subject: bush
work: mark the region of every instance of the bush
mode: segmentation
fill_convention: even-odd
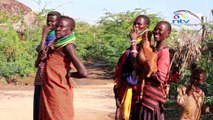
[[[25,38],[27,39],[22,39],[22,41],[19,37],[19,35],[15,30],[11,29],[7,30],[7,31],[0,29],[0,43],[1,41],[0,48],[0,67],[0,76],[4,76],[4,77],[8,78],[13,75],[17,74],[21,76],[25,76],[31,73],[35,73],[34,62],[36,56],[35,47],[36,47],[36,43],[38,43],[38,37],[34,37],[39,35],[38,34],[37,32],[36,35],[32,32],[26,31]]]

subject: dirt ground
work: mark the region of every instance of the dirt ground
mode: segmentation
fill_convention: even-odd
[[[89,77],[85,79],[74,79],[76,85],[73,83],[75,87],[74,90],[74,98],[75,120],[114,120],[115,106],[113,90],[113,86],[114,84],[112,78],[113,73],[108,69],[102,65],[97,63],[95,64],[86,64],[89,72]],[[34,87],[33,85],[34,77],[33,75],[29,77],[24,79],[14,79],[10,81],[10,84],[6,83],[6,81],[0,78],[0,120],[33,120],[33,93]],[[178,110],[177,106],[170,104],[166,106],[170,106],[165,113],[166,120],[174,120],[178,119],[178,114],[177,110]],[[211,116],[204,119],[205,115],[201,120],[213,120]]]
[[[88,66],[89,72],[89,77],[86,79],[78,79],[74,80],[76,84],[74,90],[74,98],[75,120],[113,120],[114,118],[115,105],[114,101],[112,87],[113,89],[113,80],[109,76],[110,72],[103,68],[105,67],[95,66],[92,67]],[[15,82],[8,84],[0,80],[0,120],[33,120],[33,88],[34,90],[33,81],[33,76],[24,80],[14,80]]]

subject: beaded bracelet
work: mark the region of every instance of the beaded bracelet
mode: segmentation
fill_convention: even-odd
[[[138,41],[134,40],[131,40],[131,43],[136,43]]]
[[[132,43],[131,46],[136,46],[137,45],[136,41],[135,43]]]
[[[136,50],[131,50],[131,53],[137,53],[138,55],[138,51]]]

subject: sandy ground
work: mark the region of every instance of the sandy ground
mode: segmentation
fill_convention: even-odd
[[[113,84],[109,83],[110,84],[100,85],[84,85],[77,87],[79,88],[74,88],[74,97],[75,115],[75,119],[78,120],[112,120],[112,119],[114,115],[115,105],[112,92],[112,88]],[[27,87],[27,90],[16,90],[18,91],[10,90],[0,90],[0,120],[32,120],[32,117],[33,113],[32,114],[33,106],[33,85],[32,88]]]
[[[77,85],[74,89],[74,98],[75,120],[114,120],[115,106],[113,90],[113,86],[114,84],[112,78],[112,72],[104,67],[96,66],[92,65],[92,66],[88,65],[87,67],[89,72],[89,77],[85,79],[78,79],[74,80]],[[0,120],[33,120],[33,92],[34,88],[33,83],[34,75],[26,79],[22,79],[18,80],[14,79],[12,83],[8,84],[4,82],[0,77]],[[167,120],[173,120],[177,117],[176,113],[169,111],[168,110]],[[204,120],[213,120],[208,118]],[[169,114],[170,112],[173,114]],[[173,108],[176,109],[178,108]]]
[[[97,68],[93,68],[89,67],[89,74],[90,72],[89,78],[85,79],[75,80],[77,85],[74,89],[74,98],[75,120],[113,120],[115,111],[115,103],[114,101],[112,87],[113,89],[113,83],[112,79],[106,78],[107,74],[103,69]],[[19,80],[17,85],[9,84],[0,82],[0,120],[33,120],[33,91],[34,87],[32,83],[33,79],[33,76],[32,79],[26,80],[19,83]]]

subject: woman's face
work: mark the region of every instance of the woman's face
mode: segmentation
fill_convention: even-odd
[[[72,33],[71,29],[71,25],[69,24],[68,20],[64,19],[61,19],[57,22],[56,27],[56,38],[61,38],[71,34]]]
[[[163,23],[158,23],[155,27],[153,31],[153,33],[155,41],[158,41],[156,42],[164,40],[169,36],[169,32],[170,32],[167,24]]]
[[[134,26],[140,34],[141,31],[142,33],[147,27],[148,29],[148,24],[147,26],[145,19],[141,17],[137,17],[139,18],[135,18],[137,19],[135,20],[133,26],[134,24]]]

